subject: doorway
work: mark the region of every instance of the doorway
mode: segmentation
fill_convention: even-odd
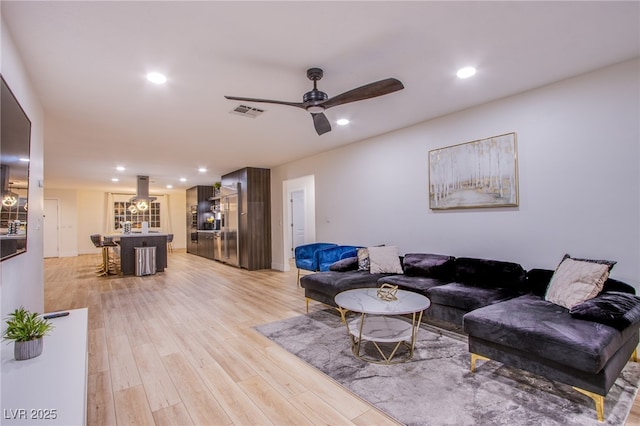
[[[313,175],[303,177],[283,181],[283,195],[282,224],[287,225],[282,227],[283,231],[283,257],[282,270],[286,271],[290,270],[290,261],[294,256],[294,248],[299,245],[316,241],[315,217],[315,180]]]
[[[43,233],[43,244],[44,242],[43,254],[44,258],[52,258],[59,257],[59,204],[58,199],[44,199],[44,210]]]
[[[292,242],[290,259],[294,257],[294,248],[305,243],[305,212],[304,208],[305,190],[297,190],[290,193],[290,205],[291,209],[290,216],[292,220],[290,226],[291,226]]]

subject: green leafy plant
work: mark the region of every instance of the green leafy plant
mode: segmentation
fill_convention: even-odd
[[[216,190],[220,190],[221,186],[221,182],[218,181],[213,184],[214,189]]]
[[[34,340],[45,336],[54,327],[51,323],[37,314],[20,307],[10,314],[8,319],[6,320],[7,328],[3,335],[3,339],[19,342]]]

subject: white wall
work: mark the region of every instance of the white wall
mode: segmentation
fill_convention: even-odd
[[[282,263],[283,244],[281,227],[278,222],[282,220],[282,181],[315,174],[317,240],[349,244],[371,245],[384,243],[398,245],[401,252],[428,252],[520,262],[527,269],[538,267],[554,269],[565,252],[577,257],[601,258],[619,261],[612,271],[612,277],[626,281],[640,289],[640,105],[640,60],[633,60],[494,102],[473,108],[275,168],[272,172],[273,264]],[[516,131],[518,144],[520,206],[515,208],[432,211],[428,208],[428,150],[438,148]]]
[[[1,24],[1,56],[0,67],[2,75],[31,121],[31,134],[29,188],[29,200],[27,244],[27,253],[0,262],[0,318],[6,318],[8,313],[21,306],[34,311],[42,312],[44,305],[43,230],[43,191],[39,184],[43,179],[43,161],[44,115],[42,107],[33,90],[20,58],[5,24]],[[2,325],[3,332],[6,327],[3,320]]]

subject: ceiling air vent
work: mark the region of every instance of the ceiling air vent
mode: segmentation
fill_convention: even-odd
[[[263,113],[264,113],[264,110],[244,105],[241,104],[234,109],[235,110],[230,111],[230,113],[236,114],[248,117],[255,118],[259,116]]]

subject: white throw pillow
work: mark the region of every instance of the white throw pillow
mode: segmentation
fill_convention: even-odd
[[[370,266],[370,271],[372,274],[379,273],[387,273],[404,274],[400,262],[399,255],[397,246],[383,246],[381,247],[368,247]]]
[[[566,308],[570,309],[574,306],[579,304],[596,296],[600,293],[609,274],[609,266],[605,264],[600,264],[591,262],[574,260],[575,259],[567,258],[560,263],[554,274],[546,291],[545,300]]]

